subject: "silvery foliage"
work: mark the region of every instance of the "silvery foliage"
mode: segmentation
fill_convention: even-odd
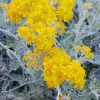
[[[31,68],[27,68],[25,67],[25,63],[22,59],[23,55],[30,51],[35,47],[31,46],[28,46],[26,42],[26,41],[19,37],[17,35],[16,31],[20,25],[15,24],[11,23],[9,19],[6,18],[5,12],[1,7],[0,10],[0,100],[55,100],[56,94],[57,96],[57,91],[54,89],[47,89],[45,84],[42,78],[41,77],[41,71],[35,71]],[[100,1],[98,0],[76,0],[76,7],[73,9],[74,13],[74,19],[69,22],[65,23],[67,26],[66,30],[68,31],[63,35],[57,37],[56,40],[56,44],[61,48],[65,50],[74,58],[74,52],[75,54],[74,48],[73,50],[74,45],[84,45],[84,44],[92,48],[93,51],[95,55],[95,57],[93,60],[91,59],[88,60],[83,63],[84,66],[87,65],[86,69],[87,75],[87,80],[85,86],[82,90],[75,89],[74,86],[69,84],[69,82],[64,82],[64,84],[60,86],[62,93],[66,93],[71,99],[72,100],[100,100],[100,66],[99,68],[100,62],[99,63],[100,53],[100,29],[99,31],[100,25],[100,11],[99,7],[100,5]],[[86,2],[90,2],[93,6],[91,10],[84,9],[83,4]],[[12,0],[0,0],[0,3],[8,3]],[[23,19],[22,26],[24,22],[24,20]],[[98,67],[96,67],[92,66],[94,65]],[[86,64],[89,63],[89,66]]]

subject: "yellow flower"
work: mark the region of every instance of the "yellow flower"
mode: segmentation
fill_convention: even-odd
[[[35,66],[33,65],[37,62],[33,60],[29,62],[32,64],[30,65]]]
[[[26,62],[26,66],[28,67],[32,65],[31,64],[30,62]]]
[[[92,8],[92,4],[88,2],[83,5],[85,9],[91,9]]]
[[[63,92],[62,97],[66,97],[66,93],[65,95]]]
[[[75,48],[77,51],[83,51],[84,53],[84,57],[85,59],[92,58],[93,60],[94,56],[91,50],[92,49],[87,46],[75,46]],[[81,52],[81,53],[82,53],[83,52]]]
[[[0,4],[0,7],[5,8],[7,8],[8,4]]]
[[[33,42],[34,44],[35,36],[35,35],[30,33],[26,33],[28,34],[25,36],[26,41],[27,39],[28,44],[30,44],[30,46]]]
[[[27,55],[31,57],[34,57],[34,53],[33,52],[29,52]]]
[[[36,66],[33,66],[35,70],[39,70],[40,68],[40,66],[38,65],[34,65]]]
[[[43,54],[42,50],[41,52],[40,50],[37,54],[39,55],[37,56],[42,56]]]
[[[57,100],[63,100],[62,97],[58,97],[60,98]]]
[[[43,49],[44,46],[45,48],[45,43],[47,39],[46,40],[45,36],[40,36],[39,38],[39,35],[36,39],[35,43],[36,43],[37,48],[42,49]]]
[[[24,38],[26,37],[26,36],[29,32],[29,28],[24,26],[22,26],[18,28],[17,33],[18,31],[18,36],[20,36]]]
[[[28,56],[24,56],[23,59],[24,60],[26,61],[30,59],[29,58]]]

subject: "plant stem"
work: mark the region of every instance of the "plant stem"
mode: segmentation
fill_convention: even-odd
[[[33,84],[40,81],[42,79],[38,79],[40,80],[32,81],[24,83],[21,85],[12,89],[5,91],[1,91],[1,93],[6,93],[11,92],[17,89],[18,89],[23,86],[29,84]]]
[[[0,28],[0,31],[4,33],[8,33],[6,34],[12,37],[16,40],[18,40],[18,37],[14,35],[10,32]]]
[[[0,46],[1,46],[9,52],[14,55],[14,56],[18,61],[20,65],[21,67],[22,65],[22,69],[26,70],[31,76],[35,79],[35,78],[31,72],[30,74],[30,72],[25,66],[17,55],[16,52],[15,52],[11,50],[6,46],[0,42]]]

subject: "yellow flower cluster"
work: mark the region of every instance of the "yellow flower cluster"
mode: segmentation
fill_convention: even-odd
[[[57,35],[64,33],[66,27],[63,22],[66,22],[72,19],[73,18],[73,14],[72,9],[75,5],[75,4],[74,0],[54,0],[54,3],[53,0],[12,0],[11,3],[8,4],[6,8],[7,17],[13,22],[16,23],[20,23],[23,18],[26,20],[24,26],[20,26],[18,30],[17,29],[18,35],[19,36],[20,36],[26,40],[29,45],[34,44],[35,48],[32,52],[30,52],[22,58],[26,61],[26,66],[30,66],[36,68],[34,69],[38,69],[41,67],[38,65],[43,65],[41,66],[43,69],[43,76],[45,81],[49,88],[55,88],[59,85],[60,85],[66,80],[70,81],[70,83],[75,85],[76,88],[81,88],[84,86],[85,80],[85,70],[81,67],[80,63],[74,60],[71,60],[71,59],[67,53],[65,51],[58,48],[54,46],[56,35],[59,34]],[[54,4],[56,3],[57,5]]]
[[[39,61],[41,58],[43,54],[44,53],[40,50],[36,48],[36,50],[35,48],[33,52],[28,52],[27,55],[24,56],[23,59],[24,60],[26,61],[26,66],[29,67],[31,66],[32,67],[36,70],[38,70],[42,67],[39,66]]]
[[[83,5],[85,9],[89,9],[88,10],[92,8],[92,4],[88,2]]]
[[[84,55],[84,56],[85,59],[92,58],[93,60],[94,56],[92,52],[91,53],[91,48],[90,48],[87,46],[75,46],[75,49],[82,52]]]
[[[41,21],[46,21],[47,19],[47,23],[49,19],[48,18],[52,19],[51,18],[53,19],[51,20],[50,19],[50,24],[51,22],[52,21],[53,23],[56,19],[56,16],[54,10],[55,12],[55,8],[51,5],[49,0],[13,0],[12,2],[8,4],[7,17],[11,19],[11,21],[15,22],[15,23],[19,22],[22,18],[26,18],[27,19],[26,22],[28,24],[30,24]],[[45,8],[44,6],[45,4]]]
[[[26,19],[25,25],[20,27],[19,28],[17,32],[18,32],[18,35],[25,39],[30,45],[34,43],[36,47],[41,48],[41,50],[44,46],[48,46],[51,47],[54,43],[55,35],[57,34],[61,34],[65,32],[65,30],[64,30],[66,27],[62,21],[66,22],[67,21],[71,20],[73,18],[73,14],[72,9],[75,5],[75,4],[74,0],[68,0],[66,3],[66,0],[58,0],[59,5],[57,6],[59,7],[55,7],[54,2],[52,4],[51,0],[13,0],[12,2],[7,5],[7,11],[6,9],[7,16],[12,22],[16,23],[20,23],[23,18]]]
[[[54,42],[55,34],[56,30],[55,29],[53,26],[41,26],[44,24],[41,23],[39,23],[35,25],[34,24],[33,28],[29,28],[24,26],[20,27],[19,27],[18,31],[18,35],[21,36],[26,40],[27,40],[28,44],[32,45],[30,44],[34,43],[37,48],[42,49],[46,46],[52,47],[51,46],[54,44],[55,40]],[[41,28],[37,30],[40,32],[34,32],[35,27],[34,29],[35,26],[36,28],[38,24],[38,28]]]
[[[78,62],[74,60],[71,60],[70,56],[66,53],[66,51],[60,49],[55,47],[51,48],[48,48],[47,50],[47,48],[43,51],[40,50],[36,48],[33,52],[29,52],[28,54],[23,57],[23,58],[26,62],[26,66],[30,66],[37,70],[43,68],[43,74],[44,80],[45,80],[48,87],[51,88],[55,88],[60,85],[66,80],[70,82],[70,83],[75,85],[75,88],[79,88],[79,89],[83,88],[85,81],[85,71],[83,67],[80,66],[82,65]],[[42,60],[40,61],[42,65],[43,66],[39,66],[39,60]]]
[[[75,88],[82,89],[85,83],[85,79],[84,79],[86,75],[86,74],[84,69],[78,61],[74,60],[73,59],[67,67],[66,74],[67,72],[66,80],[69,80],[70,82],[75,84]]]
[[[0,4],[0,7],[5,8],[7,7],[7,4],[3,3],[5,4]]]
[[[43,64],[44,68],[43,75],[45,81],[49,88],[55,88],[60,85],[66,80],[70,81],[70,83],[75,85],[75,87],[81,89],[79,88],[83,88],[85,81],[85,69],[84,71],[83,67],[81,67],[80,63],[74,60],[71,61],[70,57],[69,56],[65,51],[61,50],[58,48],[52,48],[51,53],[50,51],[49,55],[45,56],[43,59]]]
[[[70,62],[70,58],[66,52],[62,50],[61,50],[58,48],[52,48],[52,49],[49,54],[50,55],[45,56],[43,60],[43,64],[44,68],[43,74],[44,80],[45,80],[47,85],[48,85],[49,88],[55,88],[59,85],[63,83],[65,79],[66,71],[67,68],[66,67],[69,63]]]
[[[72,9],[75,5],[75,1],[73,0],[66,0],[68,1],[64,0],[54,0],[54,2],[56,2],[59,6],[57,8],[57,15],[59,20],[64,20],[62,21],[66,22],[72,19],[73,17],[73,13]]]

